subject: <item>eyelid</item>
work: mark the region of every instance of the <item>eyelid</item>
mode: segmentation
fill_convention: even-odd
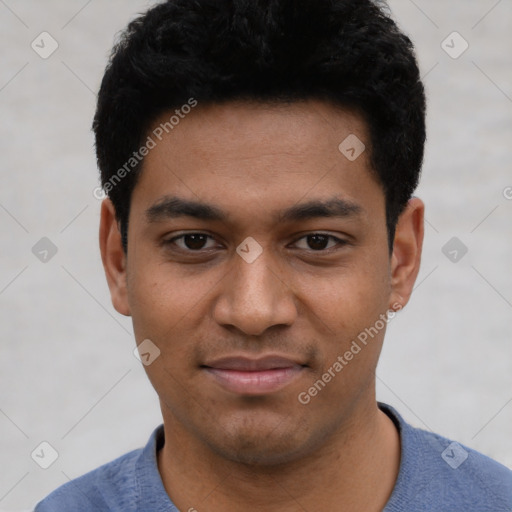
[[[201,231],[191,231],[176,235],[170,238],[165,238],[162,242],[164,246],[173,244],[176,240],[184,238],[185,236],[194,235],[202,235],[212,240],[216,240],[214,236],[208,233]],[[207,250],[211,250],[213,248],[202,249],[196,250],[196,251],[184,248],[178,246],[178,249],[192,254],[198,254],[202,252]]]
[[[296,243],[300,240],[309,236],[320,235],[336,241],[336,245],[328,248],[319,250],[307,249],[299,249],[316,254],[327,254],[334,250],[338,248],[349,244],[350,242],[348,240],[344,239],[332,234],[320,231],[312,231],[304,234],[298,238],[292,243]]]

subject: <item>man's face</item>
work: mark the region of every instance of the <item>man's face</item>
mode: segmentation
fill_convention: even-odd
[[[385,330],[378,320],[398,299],[394,289],[387,237],[384,192],[369,170],[368,150],[352,161],[337,148],[346,137],[354,135],[369,147],[368,130],[360,117],[322,102],[311,102],[283,106],[268,106],[233,103],[206,107],[200,104],[164,137],[146,156],[142,173],[131,198],[126,265],[126,294],[115,303],[118,310],[132,316],[137,345],[148,338],[160,351],[160,356],[145,369],[160,398],[165,422],[176,426],[227,459],[260,464],[287,461],[311,453],[346,424],[349,417],[361,419],[374,403],[374,374]],[[203,203],[216,209],[219,219],[175,213],[179,200]],[[326,216],[317,208],[299,209],[309,202],[326,202],[341,200],[333,215]],[[373,333],[357,352],[352,343],[366,329],[373,327]],[[172,112],[155,121],[155,127],[168,120]],[[332,377],[318,384],[327,371]],[[343,357],[352,348],[353,358]]]

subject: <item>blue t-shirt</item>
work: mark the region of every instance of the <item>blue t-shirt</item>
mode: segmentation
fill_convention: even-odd
[[[399,473],[393,492],[383,512],[512,512],[512,471],[485,455],[433,433],[413,427],[405,422],[395,409],[380,402],[379,407],[391,418],[399,430],[402,450]],[[128,453],[60,487],[37,505],[34,512],[179,512],[165,491],[157,466],[157,452],[164,444],[163,424],[153,431],[146,446]]]

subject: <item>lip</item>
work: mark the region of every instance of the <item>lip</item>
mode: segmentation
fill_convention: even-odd
[[[215,360],[202,366],[203,370],[209,375],[222,387],[226,390],[236,394],[251,395],[263,395],[276,392],[282,389],[298,377],[304,369],[303,365],[292,359],[283,356],[272,355],[256,359],[244,357],[227,357]]]

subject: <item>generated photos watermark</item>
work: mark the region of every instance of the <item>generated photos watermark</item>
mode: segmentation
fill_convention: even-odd
[[[382,313],[376,321],[373,326],[366,328],[358,334],[357,338],[351,342],[350,347],[345,351],[343,355],[339,355],[336,360],[308,390],[300,392],[297,397],[299,402],[304,405],[309,404],[313,398],[319,394],[326,386],[330,382],[341,372],[368,343],[372,339],[385,327],[390,320],[394,318],[397,312],[402,309],[402,305],[398,303],[394,303],[392,309]]]
[[[112,190],[129,174],[134,170],[157,144],[163,140],[164,134],[169,134],[192,110],[199,102],[193,98],[189,98],[187,102],[178,109],[176,109],[168,121],[159,124],[147,138],[145,142],[138,150],[133,152],[131,157],[113,174],[103,186],[96,187],[93,191],[93,196],[99,200],[105,199]]]

